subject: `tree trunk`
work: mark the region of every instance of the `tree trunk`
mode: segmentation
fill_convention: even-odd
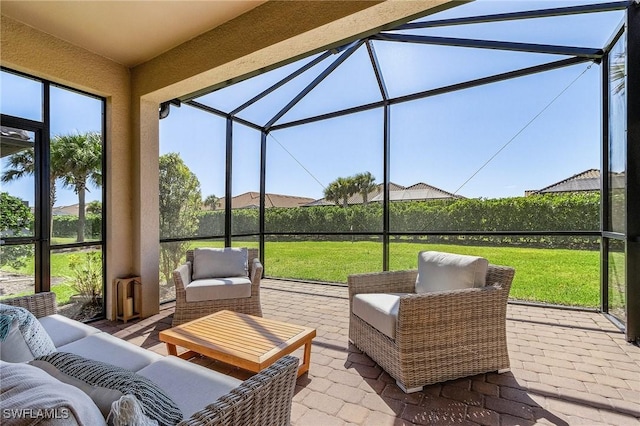
[[[53,210],[56,199],[56,192],[55,181],[51,182],[50,183],[50,202],[49,206],[50,208],[49,212],[50,218],[50,227],[49,232],[50,244],[53,237],[53,226],[54,222],[53,217]]]
[[[86,193],[85,189],[83,185],[79,185],[78,190],[78,198],[79,202],[78,209],[77,235],[77,242],[84,242],[85,224],[85,197]]]

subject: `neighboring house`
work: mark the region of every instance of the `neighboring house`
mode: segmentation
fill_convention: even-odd
[[[313,198],[265,193],[265,208],[276,207],[299,207],[307,204],[313,201]],[[260,202],[260,192],[247,192],[242,194],[232,197],[231,204],[231,209],[254,208],[259,208]],[[225,198],[223,197],[218,201],[216,209],[220,210],[224,209],[225,203]],[[208,206],[206,209],[210,209]]]
[[[420,182],[407,187],[390,182],[390,201],[420,201],[464,198],[464,197],[445,191],[433,186]],[[368,194],[368,202],[382,202],[384,197],[383,190],[383,185],[379,184],[376,189]],[[348,205],[359,204],[363,204],[363,198],[361,194],[355,194],[348,199]],[[322,198],[306,205],[307,206],[330,205],[335,205],[335,203]]]
[[[568,178],[538,190],[529,190],[525,191],[525,196],[550,193],[563,193],[586,192],[599,192],[601,189],[601,174],[599,169],[590,169],[572,176]],[[622,173],[611,173],[611,182],[613,188],[625,188],[625,175],[623,171]]]
[[[459,199],[464,197],[443,190],[425,183],[420,182],[408,187],[394,189],[390,189],[390,201],[419,201],[451,199]],[[383,194],[380,194],[373,198],[372,201],[383,202]]]
[[[79,210],[79,204],[75,204],[67,206],[54,206],[52,211],[52,215],[55,216],[78,216]]]
[[[21,129],[17,129],[5,126],[0,126],[0,157],[3,158],[5,157],[21,151],[27,148],[31,148],[34,146],[34,142],[30,135],[27,131]]]

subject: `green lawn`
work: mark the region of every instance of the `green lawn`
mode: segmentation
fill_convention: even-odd
[[[57,304],[63,305],[69,302],[70,297],[77,293],[72,287],[73,280],[72,276],[72,272],[69,267],[69,256],[78,252],[54,252],[51,255],[51,274],[52,278],[61,278],[63,283],[53,285],[51,289],[56,295]],[[34,258],[28,258],[25,263],[21,268],[16,269],[6,266],[2,268],[4,269],[26,275],[33,275],[35,269]],[[10,295],[10,297],[32,294],[33,290],[27,292]]]
[[[516,273],[510,295],[511,299],[517,299],[565,305],[592,307],[599,306],[600,255],[598,251],[555,249],[442,245],[400,242],[390,244],[390,270],[417,269],[417,253],[422,250],[433,250],[486,257],[491,263],[515,267]],[[345,283],[349,274],[382,271],[382,244],[377,242],[320,242],[306,241],[302,242],[266,242],[265,247],[265,267],[267,276]],[[221,247],[223,243],[195,242],[191,247],[216,246]],[[257,243],[251,242],[245,246],[257,247]],[[233,246],[243,246],[241,242]]]
[[[600,255],[598,251],[506,247],[463,246],[459,245],[435,245],[405,242],[392,242],[390,249],[390,270],[413,269],[417,268],[417,253],[422,250],[434,250],[486,257],[491,263],[511,266],[517,269],[510,296],[514,299],[589,307],[597,307],[599,303]],[[265,267],[267,276],[331,282],[346,283],[348,274],[382,271],[382,243],[368,241],[346,242],[305,241],[301,242],[266,242],[265,247]],[[71,277],[68,265],[68,253],[56,252],[51,255],[52,277]],[[62,304],[72,295],[69,278],[53,288]],[[223,247],[223,241],[209,242],[201,241],[192,243],[190,247]],[[33,259],[17,272],[28,274],[33,274]],[[258,246],[256,241],[246,243],[234,242],[234,246]]]

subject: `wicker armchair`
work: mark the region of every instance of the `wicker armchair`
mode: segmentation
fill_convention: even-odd
[[[510,368],[506,337],[506,311],[508,295],[515,271],[509,267],[488,265],[485,287],[429,293],[415,294],[416,270],[350,275],[348,279],[350,307],[349,339],[354,345],[367,354],[395,379],[398,385],[407,393],[419,391],[426,385],[493,371],[503,372]],[[362,293],[407,293],[400,296],[394,340],[382,333],[354,314],[352,309],[354,295]]]
[[[230,310],[257,316],[262,316],[260,297],[260,283],[263,271],[263,267],[259,260],[258,249],[248,248],[248,259],[249,277],[251,281],[251,296],[242,298],[196,301],[188,302],[185,288],[192,280],[192,267],[194,258],[194,254],[193,250],[188,250],[186,254],[187,263],[181,265],[173,271],[173,276],[176,294],[176,304],[172,324],[174,326],[190,321],[221,310]]]

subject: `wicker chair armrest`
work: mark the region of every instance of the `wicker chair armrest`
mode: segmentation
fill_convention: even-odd
[[[180,426],[190,426],[219,425],[232,426],[289,425],[294,391],[298,366],[298,359],[291,356],[285,356],[266,369],[246,380],[237,387],[211,404],[179,423]]]
[[[462,339],[465,334],[479,325],[483,327],[497,327],[505,323],[509,287],[501,284],[496,284],[479,288],[473,288],[448,291],[405,295],[401,297],[396,326],[396,339],[398,344],[418,338],[437,344],[450,340]]]
[[[352,299],[354,295],[362,293],[413,293],[415,290],[415,284],[417,276],[417,270],[405,270],[403,271],[391,271],[374,273],[360,274],[353,274],[348,276],[349,299]]]
[[[57,313],[56,294],[52,292],[43,292],[30,295],[0,300],[0,302],[7,305],[23,307],[30,311],[36,318],[39,318]]]
[[[253,286],[260,286],[260,283],[263,272],[263,266],[258,258],[254,258],[252,262],[250,262],[250,279]]]
[[[184,264],[182,264],[176,268],[173,272],[173,278],[176,290],[177,291],[185,291],[186,286],[190,284],[191,280],[192,273],[191,262],[188,261]]]

